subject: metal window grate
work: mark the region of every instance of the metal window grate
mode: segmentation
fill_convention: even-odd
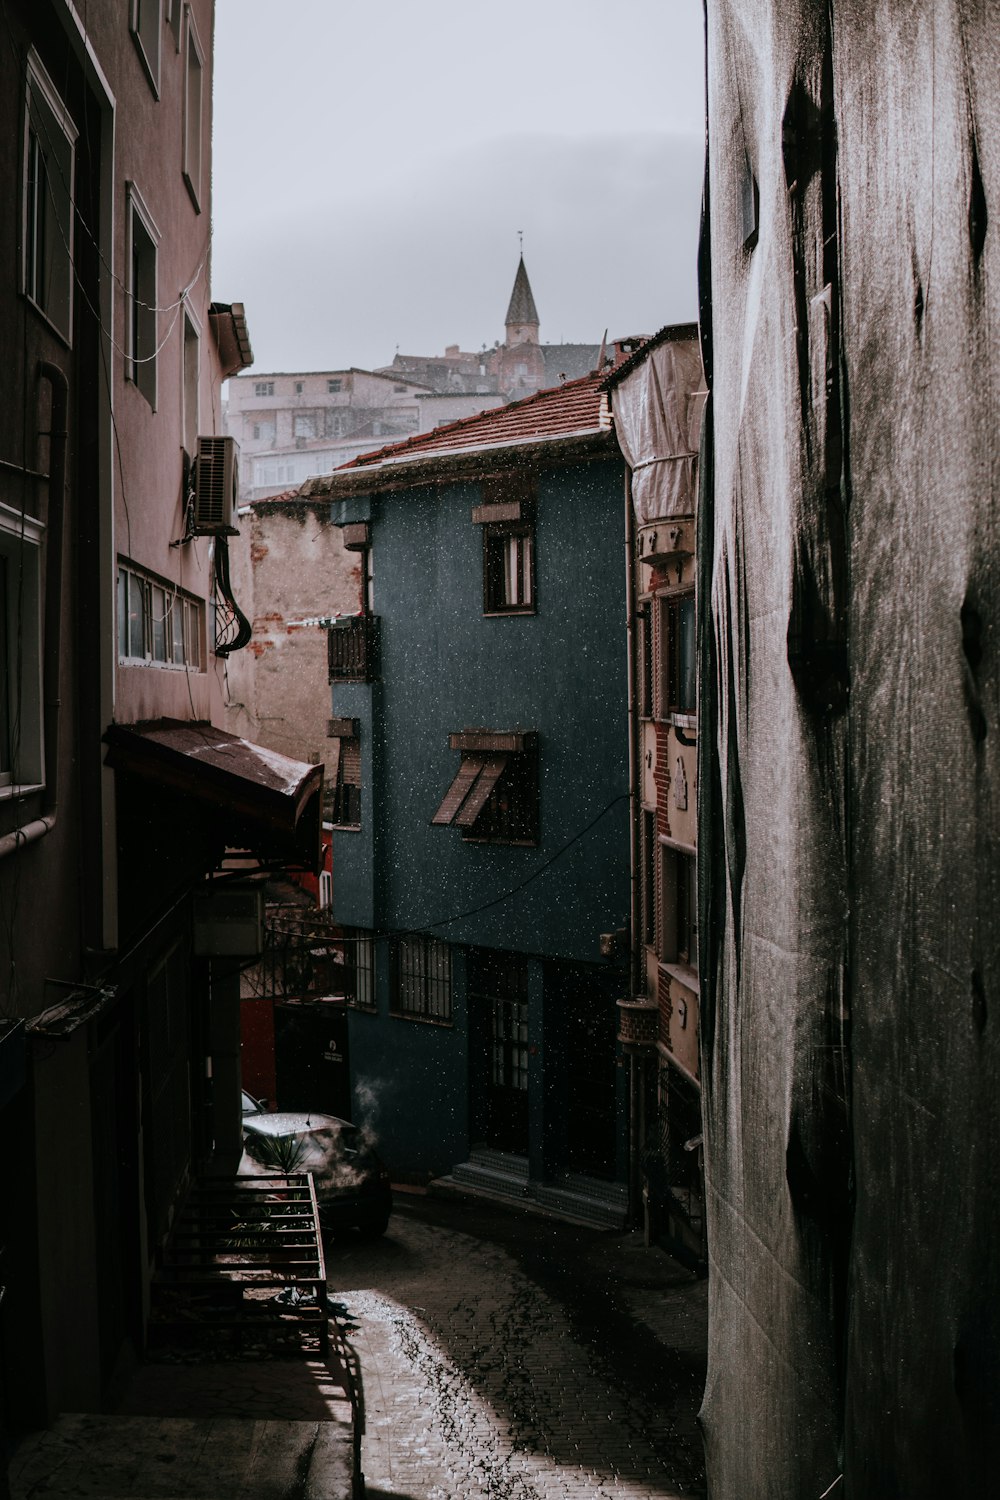
[[[417,933],[396,939],[393,950],[392,1008],[394,1014],[450,1024],[452,1018],[452,993],[451,954],[447,943]]]
[[[328,681],[333,682],[373,682],[378,671],[378,616],[362,615],[339,621],[328,629]]]

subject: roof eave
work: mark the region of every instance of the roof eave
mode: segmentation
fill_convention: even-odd
[[[214,333],[224,377],[235,375],[253,364],[253,356],[243,303],[226,304],[213,302],[209,310],[209,319]]]
[[[556,464],[613,454],[617,449],[617,438],[610,427],[592,428],[564,434],[521,438],[448,450],[402,456],[374,464],[338,471],[306,481],[296,496],[299,501],[318,499],[336,500],[352,495],[384,492],[428,484],[448,482],[481,474],[502,462],[512,467]]]

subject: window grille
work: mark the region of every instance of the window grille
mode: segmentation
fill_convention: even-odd
[[[419,934],[397,938],[393,946],[392,1010],[395,1015],[450,1024],[452,1019],[452,991],[451,954],[448,945],[440,940]]]
[[[371,682],[376,679],[378,670],[378,616],[362,615],[339,621],[328,629],[328,681],[333,682]]]

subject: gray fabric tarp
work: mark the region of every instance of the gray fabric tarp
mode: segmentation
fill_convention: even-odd
[[[666,339],[612,390],[612,400],[618,441],[631,473],[632,496],[638,526],[669,517],[695,515],[697,499],[696,463],[704,395],[699,350],[689,339]]]
[[[1000,370],[1000,7],[993,1],[707,0],[709,100],[708,237],[702,258],[703,336],[710,389],[701,514],[700,874],[703,935],[702,1041],[711,1272],[709,1377],[702,1411],[713,1500],[912,1500],[993,1495],[1000,1484],[1000,910],[997,800],[1000,789],[1000,531],[997,399]]]

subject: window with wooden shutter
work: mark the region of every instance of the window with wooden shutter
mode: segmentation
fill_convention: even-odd
[[[337,739],[337,748],[334,752],[335,768],[331,790],[332,794],[331,803],[328,809],[330,822],[336,827],[361,827],[361,760],[360,739],[356,736]]]
[[[461,750],[462,762],[431,821],[434,826],[457,826],[467,840],[508,844],[537,844],[538,835],[538,789],[537,734],[478,731],[467,731],[450,736],[450,748]]]
[[[531,475],[513,471],[485,477],[481,485],[482,503],[473,507],[472,520],[483,527],[484,614],[534,613],[536,608],[535,553],[535,484]]]

